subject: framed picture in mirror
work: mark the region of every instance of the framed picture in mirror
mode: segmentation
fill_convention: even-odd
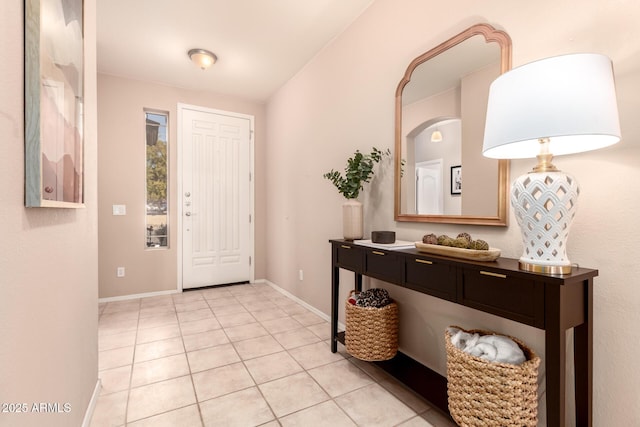
[[[462,195],[462,165],[456,166],[451,166],[450,181],[450,195]]]

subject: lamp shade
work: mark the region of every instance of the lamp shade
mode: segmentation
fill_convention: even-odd
[[[500,76],[491,84],[488,101],[483,149],[483,156],[500,159],[534,158],[540,151],[539,138],[549,138],[549,152],[558,155],[582,152],[605,147],[616,143],[621,139],[612,63],[608,57],[598,54],[570,54],[536,61],[516,68]]]

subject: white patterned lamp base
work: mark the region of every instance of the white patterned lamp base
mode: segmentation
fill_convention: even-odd
[[[575,215],[579,190],[577,181],[571,176],[559,171],[548,171],[544,172],[532,172],[519,177],[513,184],[511,199],[511,204],[514,209],[517,221],[521,229],[524,248],[524,252],[520,260],[520,268],[524,270],[552,274],[569,274],[571,270],[571,264],[566,253],[566,245],[571,223]]]

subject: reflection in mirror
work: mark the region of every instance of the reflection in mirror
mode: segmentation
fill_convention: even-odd
[[[461,118],[440,118],[426,121],[407,135],[407,155],[411,151],[412,164],[415,164],[415,179],[406,179],[406,183],[408,194],[415,194],[415,205],[406,207],[408,212],[423,215],[462,215],[460,194],[453,195],[445,176],[452,166],[461,164]],[[412,199],[407,197],[408,202]]]
[[[482,157],[482,146],[487,99],[490,83],[510,66],[510,41],[507,34],[480,23],[415,59],[409,66],[396,94],[396,154],[396,185],[395,216],[397,221],[411,221],[501,225],[507,225],[506,199],[508,182],[508,162]],[[460,173],[464,169],[464,191],[455,188],[455,180],[451,173]],[[405,160],[405,166],[400,165],[401,159]]]

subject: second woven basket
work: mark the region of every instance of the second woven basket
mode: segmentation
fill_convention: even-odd
[[[451,417],[461,426],[537,427],[537,409],[538,405],[537,386],[538,369],[541,360],[533,351],[517,338],[509,337],[521,347],[527,360],[520,365],[490,362],[471,355],[456,347],[451,341],[451,335],[445,330],[447,363],[448,404]],[[465,332],[483,335],[493,334],[493,332],[478,330],[470,330]]]

